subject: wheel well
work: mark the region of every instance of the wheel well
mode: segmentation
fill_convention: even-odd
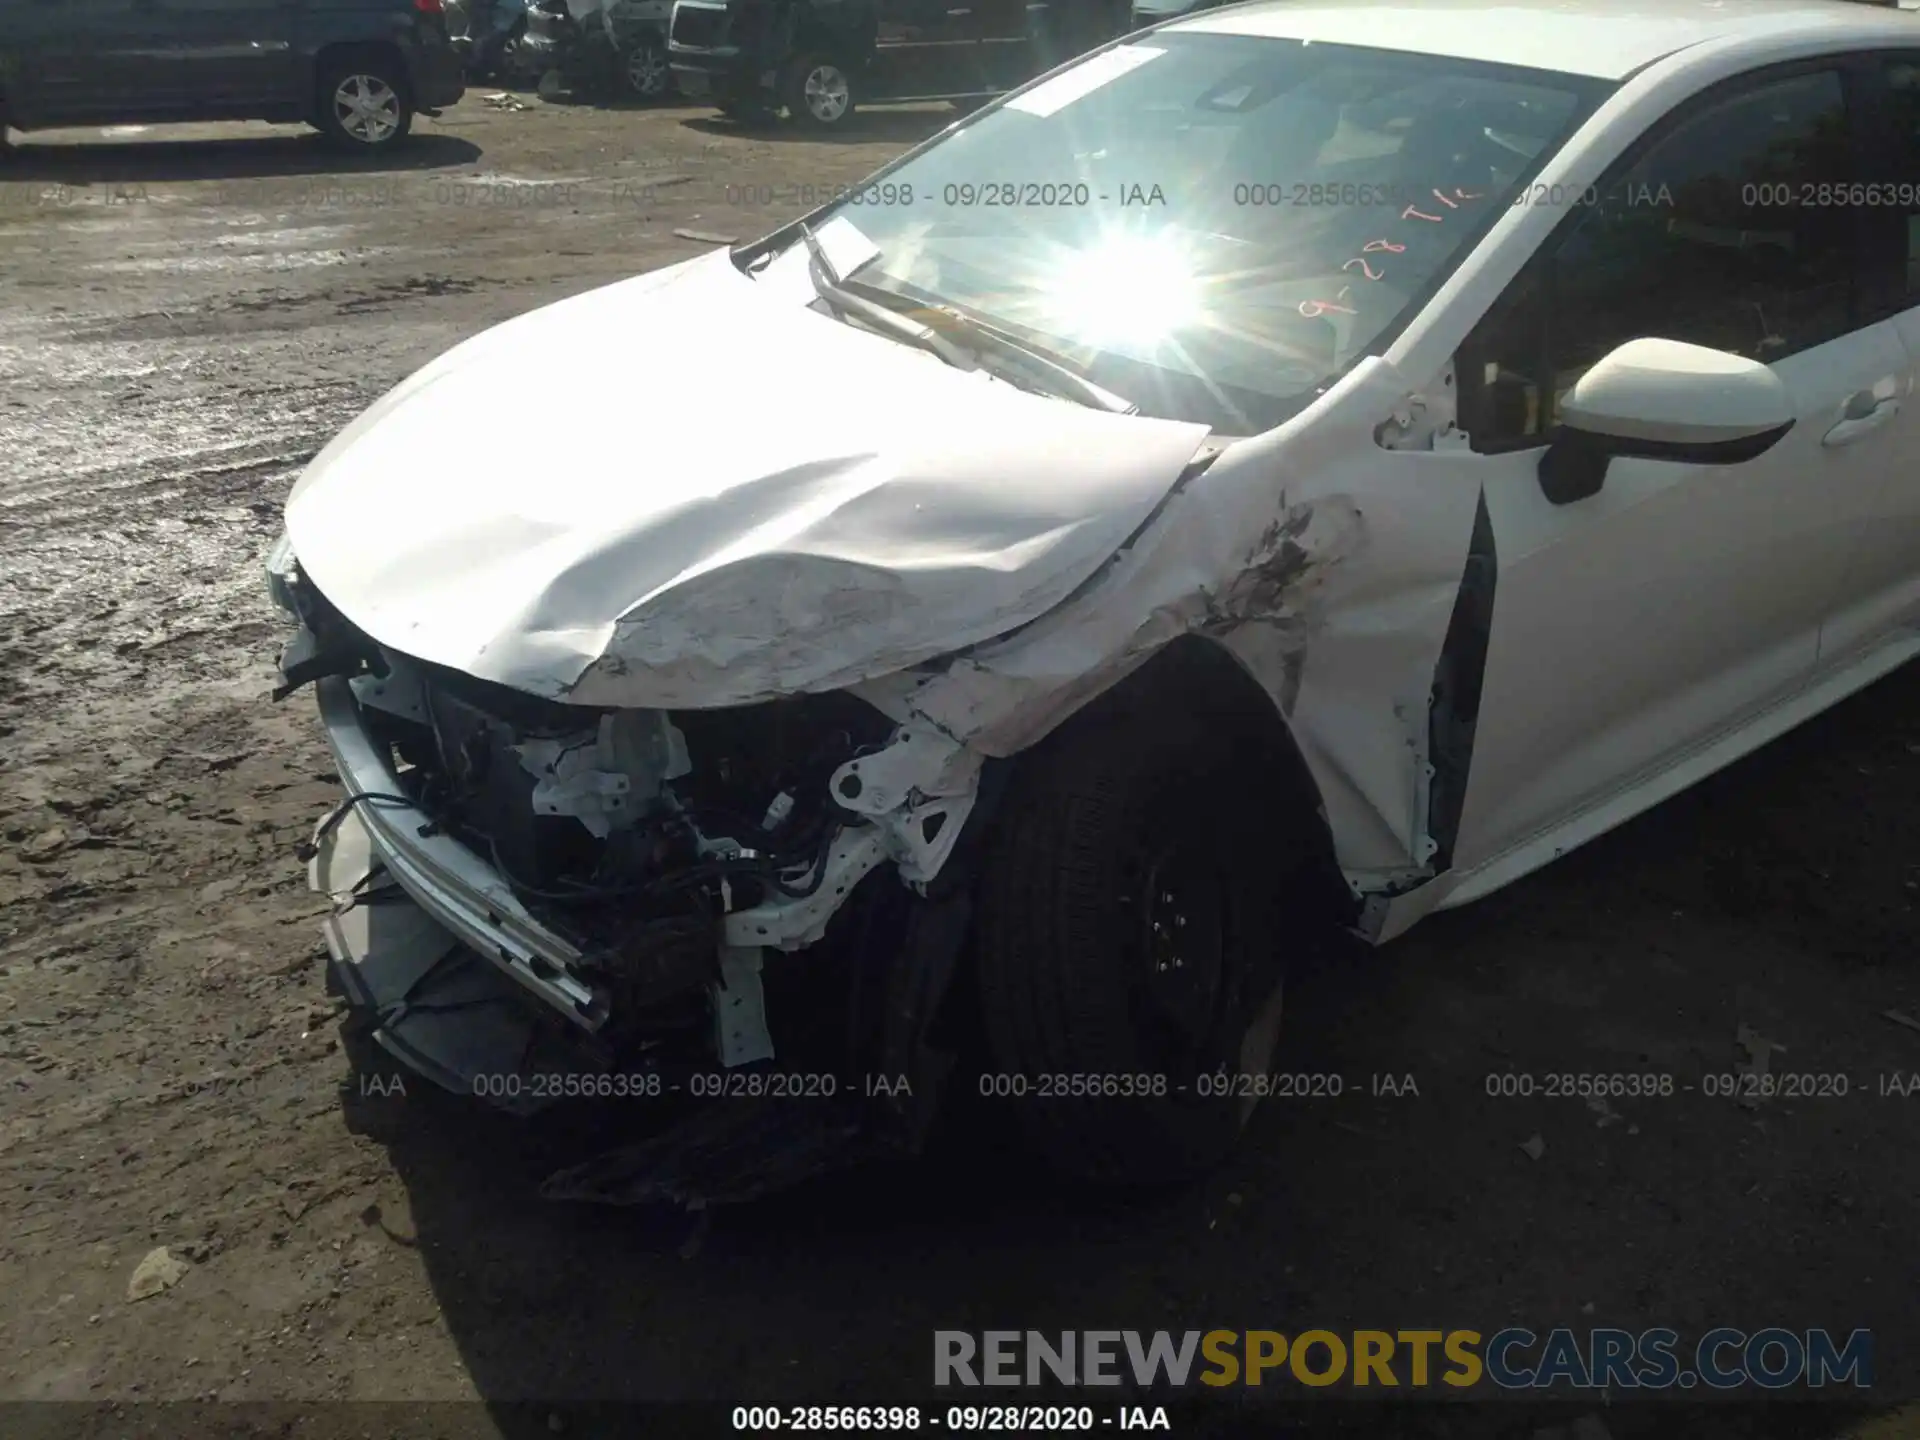
[[[406,58],[400,47],[390,42],[376,41],[339,42],[324,47],[315,55],[314,68],[315,104],[321,103],[322,97],[317,93],[322,79],[333,67],[358,61],[367,63],[380,62],[402,87],[408,103],[412,102],[412,77]]]
[[[1358,919],[1358,903],[1339,868],[1319,790],[1289,727],[1268,693],[1221,644],[1191,634],[1168,644],[1131,675],[1084,707],[1029,748],[1007,759],[990,761],[982,775],[979,800],[955,851],[920,904],[967,904],[986,851],[993,846],[1004,796],[1021,783],[1023,771],[1051,763],[1062,750],[1086,743],[1096,730],[1137,734],[1142,745],[1154,744],[1169,714],[1203,715],[1225,744],[1240,746],[1271,760],[1276,825],[1293,827],[1286,844],[1276,844],[1275,885],[1284,885],[1306,924],[1351,925]],[[967,943],[950,979],[926,1004],[924,1024],[939,1043],[966,1051],[978,1043],[979,1020],[972,997],[973,937],[969,918]]]
[[[1314,899],[1335,907],[1333,913],[1344,915],[1355,903],[1337,864],[1320,792],[1289,725],[1266,690],[1225,647],[1206,637],[1188,634],[1164,647],[1141,667],[1059,727],[1042,745],[1058,740],[1071,746],[1081,726],[1121,724],[1138,729],[1144,743],[1152,744],[1159,719],[1170,713],[1199,714],[1219,730],[1223,742],[1243,745],[1272,761],[1286,819],[1299,827],[1296,837],[1306,848]]]
[[[1357,903],[1340,870],[1320,791],[1288,724],[1269,694],[1229,650],[1207,637],[1186,635],[1165,646],[1132,674],[1078,711],[1025,751],[989,765],[979,804],[946,870],[941,882],[970,884],[969,872],[989,838],[1000,795],[1020,782],[1020,772],[1028,766],[1047,764],[1058,748],[1073,748],[1094,731],[1118,727],[1139,734],[1141,744],[1153,745],[1167,715],[1202,715],[1224,743],[1238,745],[1272,763],[1279,822],[1296,826],[1288,841],[1303,851],[1301,873],[1307,884],[1304,899],[1343,924],[1357,917]]]

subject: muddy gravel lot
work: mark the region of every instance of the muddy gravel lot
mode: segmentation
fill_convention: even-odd
[[[1342,1075],[1341,1097],[1264,1107],[1236,1161],[1196,1189],[1103,1204],[1057,1191],[1003,1156],[991,1120],[962,1112],[921,1162],[846,1174],[709,1220],[553,1206],[533,1194],[553,1158],[551,1136],[411,1085],[383,1094],[349,1078],[297,845],[337,794],[308,698],[269,703],[279,632],[258,569],[297,471],[357,410],[448,345],[526,309],[768,229],[949,120],[941,110],[870,115],[840,141],[738,132],[696,110],[489,109],[476,94],[423,131],[395,169],[348,169],[300,130],[247,126],[35,137],[0,165],[0,1111],[0,1396],[12,1404],[0,1431],[130,1433],[157,1401],[300,1402],[297,1417],[233,1407],[206,1414],[265,1433],[397,1433],[423,1418],[484,1433],[588,1433],[606,1401],[898,1400],[929,1383],[934,1329],[1624,1326],[1871,1329],[1876,1335],[1874,1406],[1849,1418],[1784,1404],[1763,1415],[1596,1397],[1579,1407],[1606,1434],[1920,1435],[1920,1390],[1919,1099],[1883,1092],[1920,1064],[1920,987],[1920,675],[1910,668],[1690,794],[1512,889],[1377,954],[1339,953],[1289,998],[1286,1068]],[[1673,1097],[1602,1104],[1489,1095],[1488,1075],[1653,1071],[1679,1077]],[[534,367],[472,426],[547,425],[555,464],[566,464],[567,377]],[[1780,1072],[1849,1077],[1847,1097],[1736,1103],[1698,1087],[1755,1059]],[[1556,1416],[1428,1404],[1378,1433],[1527,1434]],[[365,1424],[329,1400],[489,1402]],[[161,1245],[177,1260],[144,1299],[128,1298],[136,1266]],[[631,458],[669,422],[633,396]],[[459,488],[427,458],[407,482]]]

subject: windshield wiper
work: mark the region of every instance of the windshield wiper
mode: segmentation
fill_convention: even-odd
[[[1046,352],[1025,343],[1002,330],[946,304],[934,303],[916,307],[940,315],[944,326],[962,331],[977,351],[989,351],[1015,361],[1046,392],[1116,414],[1138,414],[1138,404],[1104,388]],[[857,280],[842,282],[846,293],[862,300],[891,302],[906,298]]]
[[[817,295],[839,315],[852,318],[904,342],[929,351],[956,368],[969,372],[978,368],[976,358],[931,327],[892,310],[844,287],[824,249],[809,227],[801,224],[799,234],[809,254],[809,274]]]
[[[881,288],[840,277],[810,227],[801,224],[798,231],[809,255],[809,273],[817,295],[838,313],[855,318],[903,341],[930,350],[957,368],[969,371],[980,368],[979,350],[991,351],[1014,361],[1048,393],[1115,414],[1138,414],[1139,405],[1101,386],[1050,355],[948,305],[936,304],[915,307],[941,315],[944,325],[961,330],[974,345],[973,352],[958,345],[940,331],[890,307],[903,298]]]
[[[1138,414],[1138,404],[1108,390],[1044,351],[1021,342],[1009,334],[942,303],[930,307],[953,325],[964,331],[969,339],[1013,360],[1029,372],[1037,372],[1051,392],[1115,414]]]

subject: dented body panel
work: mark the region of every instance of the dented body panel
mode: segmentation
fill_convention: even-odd
[[[1024,750],[1174,639],[1195,632],[1217,640],[1237,657],[1286,718],[1321,793],[1342,866],[1358,889],[1378,888],[1417,872],[1432,852],[1422,830],[1427,696],[1463,570],[1480,487],[1471,469],[1430,452],[1385,450],[1373,436],[1410,398],[1406,381],[1390,365],[1365,361],[1316,404],[1271,434],[1234,444],[1172,496],[1154,520],[1076,599],[1008,640],[978,648],[939,674],[890,676],[860,689],[896,719],[916,718],[993,757]]]
[[[1494,214],[1397,330],[1284,397],[1250,436],[1105,409],[1105,396],[937,359],[904,316],[859,319],[839,281],[864,263],[828,221],[820,273],[794,235],[706,257],[538,310],[461,345],[391,392],[317,456],[293,492],[268,587],[301,624],[282,662],[286,693],[318,678],[325,732],[350,795],[313,840],[313,884],[334,902],[327,943],[352,995],[380,1016],[382,1042],[446,1083],[493,1068],[519,1038],[558,1029],[575,1046],[741,1067],[776,1057],[763,986],[847,945],[865,1058],[926,1078],[945,1072],[926,1030],[961,956],[1001,797],[1063,751],[1027,754],[1053,735],[1090,735],[1119,713],[1121,769],[1173,719],[1197,715],[1222,767],[1285,752],[1252,845],[1300,840],[1340,895],[1301,924],[1338,920],[1381,944],[1433,911],[1480,897],[1649,807],[1920,652],[1917,485],[1880,450],[1850,444],[1871,401],[1891,438],[1914,439],[1920,310],[1762,364],[1747,362],[1792,410],[1737,464],[1685,448],[1605,456],[1604,486],[1570,499],[1545,484],[1552,439],[1479,447],[1467,432],[1476,325],[1562,221],[1541,206]],[[1651,124],[1740,70],[1891,42],[1884,22],[1820,6],[1821,27],[1780,28],[1650,56],[1532,172],[1548,188],[1586,195]],[[821,1109],[740,1120],[562,1187],[698,1197],[752,1189],[693,1160],[783,1144],[803,1168],[860,1127]],[[506,376],[563,367],[578,374],[564,464],[546,432],[473,426]],[[473,1030],[426,1017],[505,998],[539,1014]],[[1241,7],[1204,25],[1253,37],[1300,20],[1284,7]],[[886,1116],[891,1132],[924,1134],[926,1107],[902,1104]],[[897,941],[870,974],[872,923]],[[1210,689],[1179,689],[1196,649]],[[424,456],[450,481],[417,483]],[[634,426],[636,394],[660,423]]]
[[[316,586],[373,638],[409,655],[550,698],[604,706],[714,707],[849,685],[1003,633],[1055,606],[1104,562],[1162,498],[1205,436],[1205,426],[1109,415],[1040,398],[812,312],[789,292],[762,289],[719,254],[538,310],[460,345],[383,398],[316,457],[290,497],[286,519],[295,554]],[[572,368],[569,462],[554,465],[550,431],[478,424],[505,373],[525,371]],[[751,346],[716,345],[705,362],[678,345],[632,345],[634,335],[755,336]],[[458,486],[395,485],[428,455]],[[636,429],[629,409],[636,394],[673,423]]]

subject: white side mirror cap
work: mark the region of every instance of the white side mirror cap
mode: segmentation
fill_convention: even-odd
[[[1560,404],[1560,421],[1566,428],[1600,437],[1680,449],[1709,448],[1785,431],[1796,419],[1792,398],[1782,380],[1760,361],[1680,341],[1646,338],[1623,343],[1584,373]]]

